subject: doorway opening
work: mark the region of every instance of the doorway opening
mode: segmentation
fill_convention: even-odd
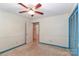
[[[39,41],[39,22],[35,22],[34,24],[33,22],[33,43],[37,43],[38,45]]]

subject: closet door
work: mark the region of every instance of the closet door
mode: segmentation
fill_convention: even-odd
[[[74,54],[74,42],[75,44],[74,39],[74,15],[72,15],[71,24],[71,35],[70,33],[71,37],[71,45],[72,43],[71,48],[71,50]]]
[[[75,14],[75,54],[78,55],[78,9]]]
[[[69,41],[70,47],[71,52],[72,50],[72,45],[73,47],[72,42],[72,34],[71,36],[72,32],[72,17],[70,17],[69,22],[69,37],[70,43]]]
[[[78,12],[77,7],[73,12],[69,19],[69,34],[70,46],[71,54],[74,55],[78,55]]]
[[[78,36],[77,31],[78,25],[77,23],[78,19],[77,18],[78,14],[77,16],[77,11],[75,11],[73,17],[73,42],[74,42],[73,46],[74,44],[73,49],[73,53],[74,55],[78,55],[78,50],[77,52],[78,48],[78,41],[77,34]]]
[[[74,51],[74,18],[72,14],[69,20],[70,21],[69,24],[69,35],[70,43],[69,41],[70,45],[70,50],[72,55]]]

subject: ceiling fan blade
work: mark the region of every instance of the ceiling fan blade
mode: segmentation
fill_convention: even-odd
[[[26,11],[21,11],[18,13],[24,13],[28,11]]]
[[[26,8],[27,10],[28,8],[28,7],[21,3],[17,3],[20,5]]]
[[[44,13],[43,12],[35,11],[35,13],[43,15]]]
[[[37,9],[41,7],[42,6],[39,2],[35,7],[35,9]]]

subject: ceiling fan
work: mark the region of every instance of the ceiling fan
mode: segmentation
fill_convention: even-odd
[[[35,6],[31,8],[32,7],[28,7],[22,3],[17,3],[20,5],[26,9],[26,10],[21,11],[18,13],[23,13],[28,12],[33,18],[34,14],[38,14],[43,15],[44,13],[36,10],[42,6],[39,2],[36,6]]]

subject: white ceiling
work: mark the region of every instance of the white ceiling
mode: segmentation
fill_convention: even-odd
[[[67,13],[71,13],[70,12],[72,9],[74,5],[73,3],[42,3],[42,7],[37,10],[44,12],[43,13],[45,14],[43,15],[38,15],[36,14],[33,18],[45,17],[49,16],[53,16]],[[14,13],[25,17],[30,18],[31,16],[26,13],[22,14],[17,13],[20,11],[21,11],[21,6],[16,3],[0,3],[0,10],[6,11],[12,13]],[[34,4],[30,3],[32,4],[28,3],[23,3],[26,5],[31,6],[36,5]]]

